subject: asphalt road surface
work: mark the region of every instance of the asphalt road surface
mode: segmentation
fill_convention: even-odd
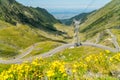
[[[17,64],[27,61],[31,61],[36,58],[43,58],[50,57],[57,53],[58,52],[59,52],[67,48],[73,47],[76,45],[74,44],[70,43],[72,44],[65,44],[54,49],[48,52],[41,54],[31,57],[23,59],[19,59],[21,58],[19,57],[15,59],[7,60],[0,60],[0,63],[5,64]],[[85,42],[87,43],[83,43],[78,47],[83,46],[90,46],[97,47],[102,49],[111,51],[112,52],[118,52],[118,50],[113,48],[107,47],[109,46],[104,46],[99,44],[91,43]]]

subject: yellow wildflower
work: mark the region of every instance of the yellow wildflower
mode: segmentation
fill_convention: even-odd
[[[47,76],[50,77],[54,76],[55,75],[53,70],[49,70],[48,72],[47,70]]]
[[[73,74],[74,73],[78,71],[75,69],[72,70]]]
[[[113,60],[112,56],[110,59],[111,63]]]
[[[89,59],[91,58],[87,57],[84,59],[88,62],[91,60]]]
[[[79,67],[75,64],[72,66],[75,68]]]
[[[106,53],[110,53],[110,51],[109,50],[105,50]]]
[[[63,77],[66,77],[68,75],[65,73],[64,72]]]
[[[65,71],[65,67],[62,65],[61,67],[60,65],[59,71],[62,73],[66,72]]]

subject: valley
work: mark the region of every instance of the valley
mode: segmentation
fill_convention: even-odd
[[[120,68],[119,70],[120,64],[120,27],[120,0],[113,0],[98,10],[86,13],[82,13],[73,17],[68,19],[58,20],[45,9],[37,7],[36,8],[32,7],[25,6],[21,4],[14,0],[0,0],[0,80],[119,80],[120,78]],[[80,21],[79,30],[78,29],[79,44],[81,45],[76,45],[74,38],[76,34],[75,31],[76,24],[72,22],[75,20]]]

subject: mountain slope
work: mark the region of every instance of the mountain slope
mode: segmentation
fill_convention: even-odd
[[[63,39],[65,34],[61,30],[55,29],[57,28],[53,25],[60,22],[57,20],[50,14],[44,9],[40,8],[27,7],[20,4],[14,0],[0,0],[0,57],[9,57],[17,55],[21,53],[21,50],[26,49],[26,48],[39,42],[49,41],[53,42],[64,43]],[[43,47],[46,46],[45,44]],[[55,35],[58,34],[57,36]]]
[[[95,35],[96,33],[100,33],[99,32],[104,30],[108,28],[114,28],[120,26],[120,7],[119,3],[120,5],[120,0],[112,0],[112,1],[102,8],[100,9],[88,16],[88,19],[81,25],[80,32],[85,34],[86,39],[91,37]]]
[[[86,17],[95,11],[87,13],[82,13],[73,17],[69,19],[66,19],[60,20],[63,24],[67,25],[71,25],[73,20],[73,19],[80,20],[81,18],[82,23],[88,18]]]
[[[14,0],[0,0],[0,19],[4,21],[8,22],[15,25],[18,23],[26,24],[31,25],[35,27],[44,28],[50,28],[52,31],[52,29],[55,30],[53,26],[52,25],[52,24],[57,23],[58,23],[58,20],[57,20],[50,14],[44,9],[40,8],[27,7],[22,5],[23,4],[20,4]]]
[[[2,57],[3,59],[3,57],[7,58],[8,56],[8,58],[16,55],[21,54],[21,50],[23,50],[29,47],[30,46],[32,46],[36,44],[37,43],[47,42],[45,41],[53,42],[53,43],[55,42],[59,44],[60,43],[64,43],[63,37],[64,36],[60,35],[55,36],[56,33],[54,32],[46,32],[43,30],[33,27],[31,27],[27,25],[20,24],[16,26],[14,26],[10,24],[3,21],[0,21],[0,58]],[[42,46],[40,50],[41,52],[41,49],[43,49],[44,46],[47,46],[45,45],[43,45]],[[53,44],[47,43],[45,43],[49,45],[49,46]],[[50,49],[49,47],[48,49]]]

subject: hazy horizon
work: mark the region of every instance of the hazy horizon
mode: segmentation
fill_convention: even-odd
[[[57,1],[59,0],[15,0],[22,4],[26,6],[38,7],[43,8],[44,8],[48,11],[58,19],[66,19],[72,17],[76,15],[84,12],[88,12],[98,9],[102,7],[106,4],[112,0],[101,0],[103,1],[99,0],[83,0],[85,1],[79,0],[70,0],[72,1],[67,0],[63,1],[65,0]]]
[[[93,11],[92,8],[90,11],[90,9],[85,11],[84,9],[63,9],[55,10],[52,9],[48,11],[53,15],[54,15],[55,18],[60,19],[68,19],[75,16],[76,15],[81,14],[79,13],[83,13],[84,10],[85,13]]]

